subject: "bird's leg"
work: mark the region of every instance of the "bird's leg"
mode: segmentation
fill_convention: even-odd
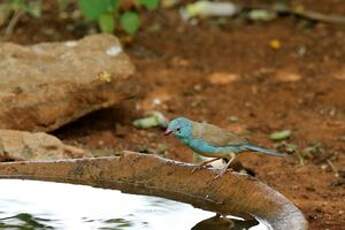
[[[205,166],[206,165],[217,160],[221,159],[223,158],[218,157],[217,158],[209,159],[211,160],[204,161],[197,165],[192,171],[192,173],[193,173],[198,170]]]
[[[226,165],[221,171],[215,178],[222,177],[225,173],[229,167],[230,165],[236,157],[235,153],[231,153],[229,154],[231,158],[230,159]]]

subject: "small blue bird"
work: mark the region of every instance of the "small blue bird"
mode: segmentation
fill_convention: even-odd
[[[165,132],[166,135],[173,134],[181,141],[189,147],[195,152],[203,156],[215,158],[211,160],[202,162],[198,167],[193,170],[193,172],[197,169],[206,165],[207,164],[220,159],[227,159],[228,163],[220,173],[218,176],[222,176],[235,158],[237,154],[244,152],[257,152],[275,156],[285,156],[286,154],[281,153],[252,144],[245,139],[242,138],[231,132],[210,124],[192,121],[184,117],[178,117],[169,122],[168,127]]]

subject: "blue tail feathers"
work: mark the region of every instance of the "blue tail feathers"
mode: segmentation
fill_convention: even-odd
[[[278,152],[274,150],[269,149],[252,144],[248,144],[250,143],[244,145],[244,147],[248,150],[255,152],[257,152],[267,154],[269,155],[282,157],[287,155],[288,154]]]

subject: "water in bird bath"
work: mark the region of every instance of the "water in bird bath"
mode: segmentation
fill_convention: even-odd
[[[214,230],[221,229],[230,224],[225,221],[218,223],[212,217],[214,213],[194,208],[190,205],[161,198],[146,196],[121,193],[121,191],[96,188],[87,186],[25,180],[14,180],[2,179],[0,183],[0,229],[81,229],[85,230],[90,229],[114,229],[118,230],[123,229],[133,230],[142,229],[156,230],[165,229],[194,229],[196,230],[207,229],[212,226]],[[235,220],[236,229],[240,229],[263,230],[268,228],[261,223]]]

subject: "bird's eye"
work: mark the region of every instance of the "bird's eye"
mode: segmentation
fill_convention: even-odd
[[[181,129],[182,128],[178,128],[175,130],[179,132]]]

